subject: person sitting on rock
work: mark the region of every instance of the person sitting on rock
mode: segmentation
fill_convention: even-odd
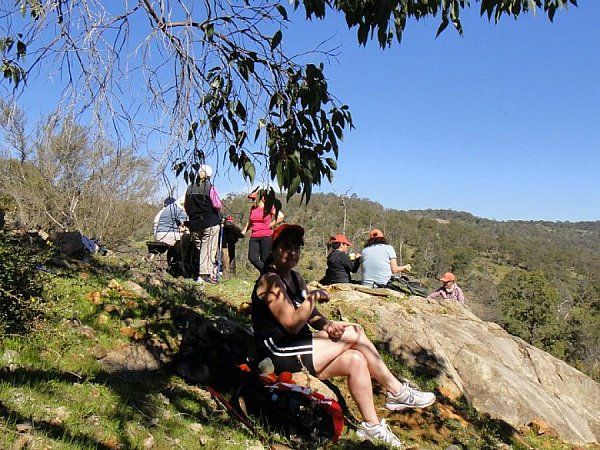
[[[450,272],[445,272],[439,279],[443,284],[442,286],[428,295],[427,299],[442,298],[456,301],[463,304],[465,303],[465,298],[462,290],[456,283],[456,279],[454,274]]]
[[[270,358],[277,374],[284,371],[295,372],[305,370],[322,380],[339,376],[347,377],[348,388],[363,418],[356,433],[362,438],[383,442],[398,448],[403,445],[383,419],[379,421],[374,404],[371,378],[375,379],[387,393],[385,408],[394,411],[410,408],[423,408],[435,403],[435,394],[419,391],[400,381],[391,373],[376,349],[358,324],[330,321],[318,311],[316,304],[329,301],[329,293],[320,289],[309,291],[305,282],[293,269],[299,262],[301,248],[304,244],[304,230],[300,225],[282,224],[273,231],[271,253],[260,276],[256,282],[252,294],[252,318],[259,361]]]
[[[352,244],[344,234],[339,234],[330,239],[329,245],[330,251],[327,257],[327,267],[325,275],[320,283],[325,285],[329,285],[337,283],[351,283],[351,273],[356,273],[360,265],[360,253],[354,253],[349,255],[348,251]]]
[[[388,284],[393,274],[401,273],[412,269],[410,264],[399,266],[397,263],[397,257],[394,248],[388,244],[382,231],[378,229],[373,229],[370,233],[368,242],[366,242],[360,258],[363,271],[363,277],[362,284],[371,287],[384,286]]]

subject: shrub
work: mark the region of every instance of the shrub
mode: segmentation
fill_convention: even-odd
[[[42,297],[43,284],[41,266],[51,257],[51,251],[45,243],[41,246],[35,244],[27,237],[18,237],[0,230],[0,335],[7,333],[23,333],[30,330],[43,313],[45,301]]]

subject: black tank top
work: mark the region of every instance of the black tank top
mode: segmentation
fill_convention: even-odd
[[[252,294],[252,318],[255,338],[258,349],[264,346],[263,341],[268,338],[274,338],[289,337],[290,333],[285,329],[273,315],[264,299],[257,297],[257,290],[260,279],[260,277],[255,284]],[[303,303],[306,292],[301,289],[300,276],[296,271],[290,271],[291,285],[286,282],[281,275],[280,277],[285,287],[287,294],[296,310]],[[311,334],[309,327],[305,324],[296,336],[306,336]],[[279,275],[275,270],[266,273],[274,273]]]

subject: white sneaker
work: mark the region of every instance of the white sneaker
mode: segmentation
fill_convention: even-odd
[[[361,422],[357,429],[356,434],[362,439],[367,439],[375,443],[384,443],[393,448],[404,448],[403,443],[392,432],[384,419],[381,419],[380,423],[375,425],[370,425],[365,422]]]
[[[430,406],[435,402],[436,398],[434,394],[430,392],[423,392],[411,387],[406,382],[403,389],[399,393],[395,394],[388,392],[387,394],[385,407],[389,410],[393,411],[397,411],[409,408],[424,408]]]

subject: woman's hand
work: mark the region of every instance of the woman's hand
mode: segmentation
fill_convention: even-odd
[[[328,335],[330,339],[334,341],[338,341],[342,336],[348,324],[341,322],[337,322],[329,321],[324,327],[323,329]]]
[[[324,290],[320,289],[316,289],[316,290],[311,291],[307,294],[306,298],[307,300],[319,303],[324,303],[329,301],[329,294]]]

